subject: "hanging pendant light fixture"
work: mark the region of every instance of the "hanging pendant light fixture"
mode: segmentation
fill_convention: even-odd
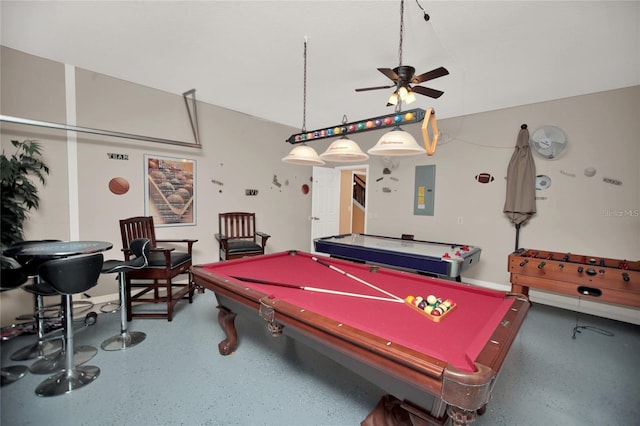
[[[331,143],[327,150],[319,156],[323,161],[342,162],[358,162],[365,161],[370,157],[361,150],[358,144],[345,136],[342,136],[341,138]],[[348,120],[344,114],[342,123],[345,128]]]
[[[282,158],[282,161],[289,164],[303,165],[314,166],[320,166],[326,163],[320,158],[315,150],[311,147],[303,143],[301,145],[294,147],[291,151],[286,157]]]
[[[369,155],[388,156],[408,156],[425,154],[426,150],[420,146],[418,144],[415,138],[409,133],[396,126],[393,130],[383,135],[379,140],[376,145],[367,151]]]
[[[314,166],[321,166],[326,163],[320,158],[315,150],[303,142],[301,145],[293,148],[289,154],[282,159],[283,162],[290,164]],[[304,68],[303,91],[303,117],[302,134],[306,133],[306,102],[307,80],[307,39],[305,35],[304,42]]]
[[[425,154],[426,150],[418,145],[414,137],[409,133],[396,126],[389,132],[383,135],[374,147],[368,150],[368,154],[372,155],[387,156],[407,156]],[[402,84],[398,78],[396,91],[389,98],[388,103],[395,106],[396,113],[400,115],[402,102],[409,103],[415,101],[415,95]],[[401,0],[400,13],[400,31],[399,54],[399,64],[398,69],[402,68],[402,52],[404,25],[403,21],[404,9],[404,0]]]

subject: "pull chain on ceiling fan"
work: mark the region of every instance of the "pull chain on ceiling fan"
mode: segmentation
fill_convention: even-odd
[[[400,32],[398,56],[399,56],[399,63],[397,67],[393,69],[387,68],[378,68],[379,71],[396,84],[355,89],[356,92],[384,89],[395,87],[397,88],[391,95],[388,100],[387,106],[394,105],[403,102],[408,104],[416,101],[415,93],[437,99],[445,92],[436,89],[420,86],[418,84],[450,74],[445,67],[440,67],[416,76],[414,67],[402,64],[403,43],[404,31],[404,0],[401,0],[400,11]],[[428,15],[425,14],[425,21]]]

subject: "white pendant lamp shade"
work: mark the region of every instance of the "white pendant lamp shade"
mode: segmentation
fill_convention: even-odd
[[[328,147],[326,151],[319,156],[323,161],[342,162],[356,162],[368,160],[369,156],[361,150],[359,146],[353,141],[343,136],[343,137],[335,141]]]
[[[393,130],[383,135],[375,146],[368,150],[368,154],[372,155],[387,156],[407,156],[425,154],[426,150],[418,145],[414,137],[409,133],[400,129],[400,127],[395,127]]]
[[[326,163],[319,157],[317,153],[313,148],[303,144],[293,148],[289,154],[286,157],[282,158],[282,161],[289,164],[293,164],[311,166],[320,166]]]

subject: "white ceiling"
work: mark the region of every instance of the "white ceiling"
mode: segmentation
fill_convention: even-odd
[[[304,37],[308,39],[306,130],[311,130],[340,123],[345,114],[350,121],[391,113],[393,109],[384,105],[392,89],[355,93],[355,88],[386,85],[391,82],[376,69],[398,66],[400,0],[367,1],[55,1],[1,1],[1,44],[15,49],[180,95],[196,88],[196,99],[300,129],[303,123],[303,59]],[[405,0],[403,64],[415,66],[417,75],[443,65],[451,74],[422,84],[446,92],[439,100],[420,96],[408,108],[435,108],[439,119],[590,93],[640,84],[640,1],[418,1],[432,19],[426,22],[416,0]]]

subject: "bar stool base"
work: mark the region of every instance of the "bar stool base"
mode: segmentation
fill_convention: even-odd
[[[14,361],[23,361],[48,357],[61,350],[62,346],[61,340],[53,340],[55,341],[41,342],[43,343],[38,342],[24,347],[18,350],[11,355],[10,359]]]
[[[127,332],[111,337],[107,339],[100,345],[103,350],[110,351],[123,350],[127,348],[132,347],[142,342],[146,338],[146,334],[142,332],[132,331],[134,332]]]
[[[28,370],[27,366],[9,366],[7,367],[3,367],[1,373],[1,386],[5,386],[15,382],[25,376]]]
[[[94,381],[100,375],[100,369],[95,366],[82,366],[74,368],[72,372],[64,370],[55,375],[50,377],[41,383],[35,390],[36,395],[44,397],[63,395],[72,391],[80,388]]]
[[[29,371],[34,374],[49,374],[58,372],[66,368],[66,351],[60,351],[59,353],[52,357],[43,358],[37,361],[29,367]],[[90,346],[77,346],[74,350],[74,366],[78,366],[87,362],[97,354],[97,348]]]

